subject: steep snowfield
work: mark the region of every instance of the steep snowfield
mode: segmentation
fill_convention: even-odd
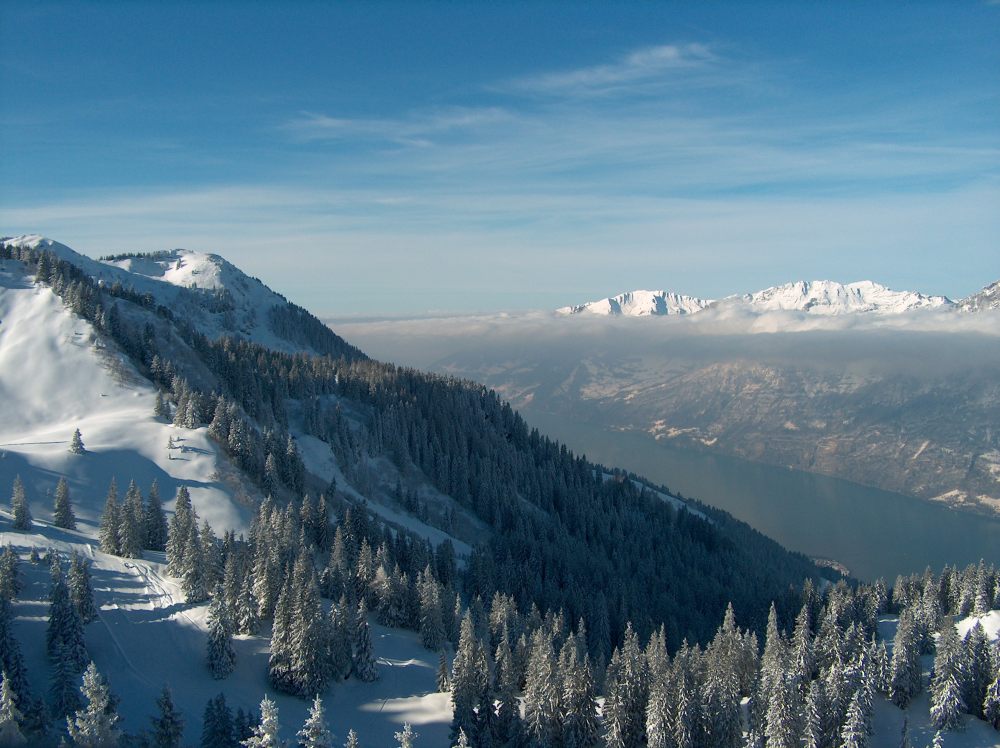
[[[585,313],[608,316],[657,316],[695,314],[709,308],[740,308],[755,313],[778,311],[791,311],[828,316],[855,313],[897,314],[919,309],[951,308],[956,305],[944,296],[927,296],[917,292],[891,290],[870,280],[846,284],[830,281],[798,281],[746,294],[730,296],[716,302],[665,291],[648,291],[638,290],[583,304],[556,309],[557,314],[565,315]]]
[[[46,497],[61,475],[66,475],[80,519],[94,524],[99,518],[108,484],[115,476],[122,496],[129,480],[135,479],[144,492],[156,478],[163,500],[171,500],[180,484],[188,486],[196,509],[218,530],[245,527],[246,511],[234,502],[219,476],[231,473],[228,461],[207,437],[206,429],[180,430],[152,416],[156,390],[120,354],[104,347],[90,324],[70,314],[49,288],[35,285],[17,261],[0,261],[0,490],[7,491],[17,473],[24,479],[35,516],[49,517],[50,504]],[[67,449],[75,428],[80,428],[87,453],[73,456]],[[167,452],[167,442],[173,436],[178,448]]]
[[[557,313],[566,315],[584,313],[613,316],[656,316],[693,314],[711,305],[712,301],[661,290],[652,291],[637,290],[612,297],[573,306],[569,306],[558,309]]]
[[[284,738],[291,740],[304,721],[309,703],[274,691],[267,687],[268,634],[235,637],[236,669],[226,680],[213,680],[205,664],[207,605],[185,605],[177,580],[167,577],[162,553],[147,552],[143,560],[127,560],[100,553],[92,537],[38,523],[32,534],[10,532],[9,514],[0,512],[0,544],[11,543],[20,555],[25,589],[13,605],[17,619],[13,630],[25,657],[34,694],[47,695],[51,667],[45,651],[45,630],[48,607],[49,574],[44,564],[32,565],[25,560],[31,548],[53,548],[66,558],[74,549],[93,561],[92,573],[99,618],[85,628],[88,652],[121,700],[122,727],[130,732],[148,727],[160,691],[168,683],[185,721],[184,745],[198,744],[206,701],[223,691],[230,708],[256,709],[265,692],[278,704]],[[323,697],[330,728],[341,745],[349,728],[356,729],[364,746],[388,746],[404,721],[412,722],[420,736],[418,746],[445,746],[451,715],[449,695],[435,692],[437,655],[422,647],[417,634],[372,624],[372,636],[381,679],[371,685],[352,680],[332,686]]]

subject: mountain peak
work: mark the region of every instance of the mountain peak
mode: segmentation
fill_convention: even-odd
[[[584,313],[607,316],[651,316],[684,315],[695,313],[707,307],[713,301],[662,290],[637,290],[623,293],[616,296],[558,309],[557,313],[567,315]]]
[[[913,291],[895,291],[869,279],[846,284],[828,280],[792,281],[752,293],[733,295],[718,301],[707,300],[674,292],[637,290],[590,302],[560,308],[555,311],[561,315],[586,314],[639,317],[694,314],[711,307],[727,308],[740,307],[752,312],[791,311],[830,316],[853,313],[895,314],[918,309],[951,308],[956,305],[945,296],[929,296]]]
[[[964,312],[974,312],[1000,309],[1000,279],[986,286],[980,291],[958,302],[958,308]]]

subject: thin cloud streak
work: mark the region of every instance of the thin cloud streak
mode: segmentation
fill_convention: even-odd
[[[505,87],[515,91],[571,96],[590,95],[607,92],[624,86],[682,72],[703,69],[718,59],[706,45],[695,43],[682,44],[668,44],[638,49],[627,54],[615,62],[583,67],[572,70],[543,73],[519,78],[507,83]]]
[[[499,107],[468,108],[454,107],[443,110],[415,113],[407,118],[357,118],[335,117],[307,111],[281,125],[280,129],[299,142],[331,141],[355,139],[368,140],[384,140],[406,145],[426,146],[430,144],[429,136],[492,125],[512,119],[512,114]]]

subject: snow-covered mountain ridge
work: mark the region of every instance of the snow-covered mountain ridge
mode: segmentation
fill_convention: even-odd
[[[741,310],[756,314],[779,311],[829,316],[860,313],[871,314],[898,314],[919,310],[953,310],[969,312],[1000,307],[1000,281],[986,287],[983,291],[958,302],[941,295],[927,295],[914,291],[897,291],[875,282],[867,280],[844,284],[827,280],[792,282],[750,293],[732,295],[719,300],[708,300],[667,291],[652,291],[638,290],[581,304],[562,307],[555,311],[560,315],[587,314],[606,316],[660,316],[693,314],[709,309]]]
[[[195,331],[213,340],[226,336],[258,343],[274,350],[290,353],[303,351],[354,358],[363,355],[327,330],[324,334],[326,341],[306,340],[297,322],[303,322],[303,311],[256,279],[244,273],[219,255],[176,249],[147,254],[131,253],[95,260],[51,239],[38,235],[23,235],[12,237],[0,237],[0,244],[46,250],[75,266],[100,283],[111,286],[116,284],[137,294],[147,295],[152,305],[163,307],[192,326]]]

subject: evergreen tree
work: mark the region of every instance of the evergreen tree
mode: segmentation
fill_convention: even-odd
[[[196,524],[192,523],[189,528],[188,540],[184,548],[182,567],[182,589],[185,595],[186,602],[195,604],[208,600],[208,592],[206,584],[206,573],[199,532]]]
[[[30,704],[30,695],[26,669],[18,643],[13,634],[12,627],[12,614],[10,604],[6,598],[0,597],[0,667],[9,679],[18,707],[25,711]]]
[[[578,649],[574,645],[563,672],[561,700],[564,748],[589,748],[597,744],[599,736],[599,727],[595,686],[588,654],[584,654],[581,661]]]
[[[57,527],[64,529],[76,530],[76,519],[73,511],[68,483],[64,477],[60,477],[55,490],[53,516],[53,524]]]
[[[201,742],[201,748],[234,748],[237,744],[237,738],[231,710],[227,704],[223,692],[208,701],[204,712]]]
[[[360,748],[360,743],[356,733],[353,729],[349,729],[347,736],[347,740],[345,744],[345,748]]]
[[[157,389],[157,392],[154,405],[154,416],[158,418],[169,418],[170,414],[168,405],[164,397],[162,390]]]
[[[950,619],[945,619],[937,644],[934,665],[934,673],[931,684],[931,700],[930,711],[933,725],[939,730],[949,730],[958,727],[961,721],[961,714],[966,708],[961,684],[964,680],[965,673],[964,650],[954,625]]]
[[[792,702],[792,693],[793,687],[787,678],[779,676],[771,685],[771,695],[766,720],[766,748],[791,748],[799,743],[796,728],[796,716]]]
[[[50,658],[63,657],[79,672],[85,668],[88,660],[83,632],[83,624],[78,611],[71,598],[69,590],[64,579],[58,557],[53,555],[50,566],[51,583],[50,594],[49,623],[46,636],[47,648]]]
[[[150,550],[159,551],[165,551],[168,537],[168,523],[159,494],[158,482],[154,480],[150,488],[143,510],[144,547]]]
[[[848,707],[846,720],[841,731],[841,748],[868,748],[868,734],[862,709],[857,692]]]
[[[638,643],[638,638],[629,622],[626,627],[623,644],[620,649],[616,649],[607,677],[605,709],[606,743],[610,748],[631,748],[642,745],[645,741],[646,712],[649,695],[645,659]]]
[[[79,428],[76,428],[71,438],[69,449],[68,451],[73,454],[80,455],[85,453],[85,448]]]
[[[460,728],[456,739],[453,748],[470,748],[470,743],[466,734],[464,730]]]
[[[966,671],[964,695],[965,704],[970,708],[970,713],[979,718],[984,718],[983,706],[989,686],[993,678],[993,665],[990,653],[990,643],[982,624],[977,620],[971,629],[967,633],[963,643]],[[985,576],[985,570],[979,572]]]
[[[143,502],[141,493],[133,479],[128,487],[124,501],[119,510],[119,555],[129,558],[136,558],[141,557],[145,532],[143,522]]]
[[[996,729],[1000,730],[1000,666],[997,669],[997,676],[992,682],[987,690],[983,703],[983,709],[984,719]]]
[[[803,748],[823,748],[827,745],[824,719],[827,707],[825,690],[821,678],[810,682],[805,708],[805,721],[803,735]]]
[[[332,748],[332,737],[328,729],[325,719],[322,699],[316,695],[306,720],[302,728],[297,734],[301,748]]]
[[[293,610],[289,644],[290,650],[289,674],[293,692],[304,698],[321,692],[326,688],[331,669],[328,655],[329,645],[329,632],[327,622],[323,615],[316,578],[307,552],[303,552],[296,563],[293,582],[296,601]]]
[[[106,498],[104,509],[101,518],[99,530],[99,541],[101,551],[112,555],[120,555],[121,550],[120,527],[121,523],[120,510],[117,498],[117,487],[116,480],[112,478]]]
[[[919,692],[921,683],[920,653],[916,637],[915,625],[912,616],[907,610],[900,617],[894,641],[889,678],[889,696],[893,703],[902,708],[906,708],[913,696]]]
[[[27,741],[22,732],[20,726],[23,716],[17,707],[15,696],[6,673],[4,671],[0,685],[0,746],[11,746],[24,745]]]
[[[359,605],[355,620],[353,646],[352,672],[360,680],[364,682],[372,682],[378,680],[379,676],[373,651],[370,630],[367,618],[367,609],[363,600]]]
[[[216,591],[210,606],[208,620],[209,631],[207,642],[207,663],[213,678],[218,679],[226,678],[233,671],[235,663],[235,652],[232,645],[232,626],[224,602],[221,585],[216,587]]]
[[[396,741],[398,741],[398,748],[414,748],[415,741],[418,736],[409,723],[405,721],[403,730],[394,734]]]
[[[420,589],[420,627],[421,641],[426,648],[433,650],[439,650],[445,638],[439,586],[432,574],[430,564],[428,564],[424,571],[419,585]]]
[[[939,730],[952,730],[961,726],[961,716],[966,707],[962,696],[962,692],[954,673],[949,673],[939,678],[936,673],[932,686],[930,712],[933,726]]]
[[[280,730],[278,709],[275,703],[265,696],[260,705],[261,722],[255,728],[251,737],[243,741],[242,745],[248,748],[282,748],[284,744],[279,737]]]
[[[561,725],[560,682],[551,638],[543,627],[533,633],[530,657],[528,663],[524,696],[525,730],[530,746],[542,747],[556,744],[561,733]]]
[[[333,604],[330,609],[328,627],[329,636],[328,640],[330,669],[332,678],[339,680],[347,677],[350,673],[352,665],[352,644],[354,633],[353,619],[349,612],[347,600],[343,595],[339,602]]]
[[[173,703],[171,691],[165,686],[157,701],[159,712],[155,717],[151,718],[151,731],[150,740],[153,748],[179,748],[184,726],[182,716]]]
[[[79,686],[79,670],[70,658],[59,652],[54,659],[52,677],[49,694],[51,714],[60,720],[76,712],[81,706]]]
[[[482,698],[482,693],[486,688],[487,668],[481,645],[475,634],[471,614],[467,612],[461,623],[461,631],[457,648],[453,662],[451,682],[451,699],[453,707],[453,717],[451,729],[451,741],[457,740],[460,731],[468,735],[476,733],[476,719],[475,710]]]
[[[439,655],[439,663],[436,675],[436,683],[437,691],[444,694],[450,690],[449,677],[446,655],[442,651]]]
[[[184,556],[192,531],[192,527],[196,528],[196,516],[192,506],[188,489],[182,485],[177,492],[174,513],[169,521],[166,549],[167,560],[168,564],[167,573],[178,578],[183,575],[185,569]]]
[[[29,532],[32,528],[33,524],[24,486],[19,475],[14,478],[11,501],[12,513],[12,527],[15,531],[22,532]]]
[[[90,561],[84,559],[74,550],[72,554],[67,577],[70,596],[83,624],[89,623],[97,619],[98,611],[95,603],[90,574]]]
[[[85,706],[76,712],[73,718],[67,718],[67,730],[75,745],[85,748],[106,748],[117,745],[120,733],[116,726],[120,718],[113,706],[110,690],[92,661],[83,676],[82,694],[86,702]]]
[[[253,580],[251,574],[246,574],[243,580],[240,593],[237,598],[235,607],[236,629],[239,634],[248,635],[253,635],[257,633],[260,624],[258,616],[258,603],[253,591]]]
[[[8,601],[17,597],[21,590],[21,583],[18,565],[18,556],[9,542],[0,553],[0,598]]]

